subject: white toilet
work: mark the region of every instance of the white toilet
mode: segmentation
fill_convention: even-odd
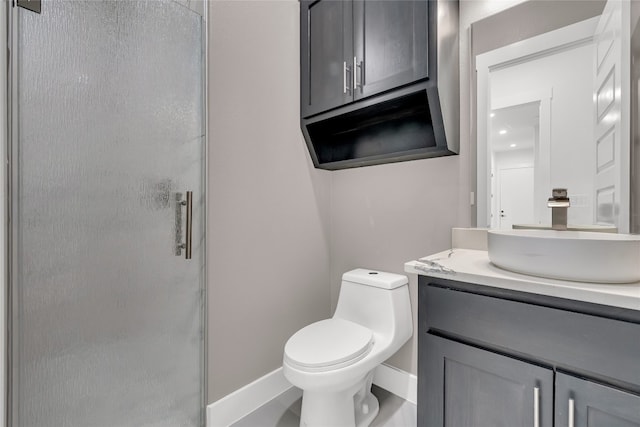
[[[284,351],[283,369],[285,377],[294,385],[303,390],[302,409],[300,427],[359,427],[368,426],[378,413],[379,407],[378,402],[371,392],[374,369],[393,354],[411,337],[413,329],[407,276],[363,269],[356,269],[343,274],[337,309],[333,318],[314,323],[298,331],[287,341]]]

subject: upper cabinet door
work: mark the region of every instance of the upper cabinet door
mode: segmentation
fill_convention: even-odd
[[[352,67],[355,66],[354,83],[355,90],[354,99],[359,99],[402,86],[428,77],[428,18],[427,1],[421,0],[414,1],[398,0],[355,0],[353,4],[354,26],[354,55]]]
[[[312,1],[302,0],[301,5],[301,109],[302,117],[307,117],[351,102],[353,98],[351,85],[353,80],[352,67],[353,46],[352,25],[353,11],[351,1],[321,0]]]

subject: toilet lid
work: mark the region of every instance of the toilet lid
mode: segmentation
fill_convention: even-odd
[[[316,370],[320,368],[333,367],[339,364],[345,366],[359,360],[368,354],[375,341],[371,330],[353,322],[342,319],[326,319],[312,324],[300,330],[289,339],[285,346],[285,361],[303,368],[310,368]]]

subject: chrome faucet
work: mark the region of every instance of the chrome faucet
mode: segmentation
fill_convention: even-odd
[[[570,201],[567,195],[567,189],[556,188],[552,190],[552,197],[548,199],[547,207],[552,208],[552,229],[559,230],[567,230],[567,217],[568,209],[570,206]]]

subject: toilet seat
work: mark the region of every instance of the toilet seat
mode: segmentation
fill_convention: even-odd
[[[328,319],[314,323],[300,330],[289,339],[285,346],[284,356],[285,362],[301,370],[318,372],[336,369],[350,365],[362,359],[370,352],[374,342],[373,332],[369,329],[350,321],[334,318],[336,319]]]

